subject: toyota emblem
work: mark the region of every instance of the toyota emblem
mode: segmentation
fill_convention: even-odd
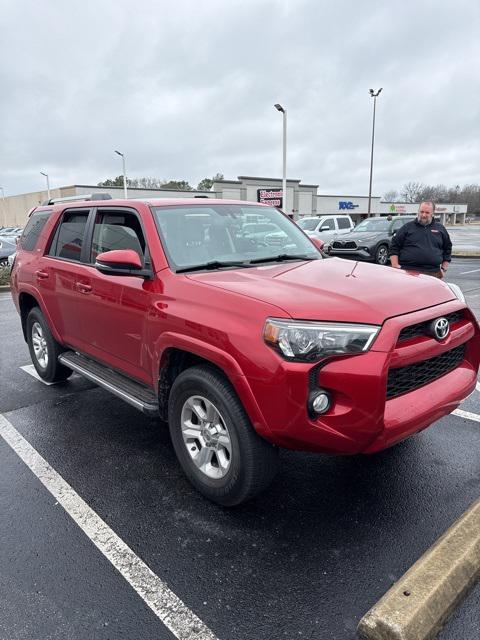
[[[433,326],[433,333],[435,338],[440,341],[445,339],[448,335],[450,331],[450,327],[449,322],[445,316],[434,321]]]

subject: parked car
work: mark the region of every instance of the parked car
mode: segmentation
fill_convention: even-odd
[[[325,242],[336,235],[340,235],[348,233],[354,227],[354,223],[352,219],[349,215],[323,215],[325,216],[305,217],[297,221],[298,226],[309,236],[321,238]]]
[[[270,206],[242,201],[177,199],[123,200],[65,202],[34,209],[17,248],[11,279],[12,295],[35,369],[45,382],[63,382],[75,371],[147,414],[168,421],[171,439],[180,464],[192,484],[212,501],[229,506],[242,503],[267,487],[277,470],[279,447],[340,455],[378,452],[408,437],[454,410],[475,388],[480,357],[480,328],[457,286],[433,278],[361,263],[352,274],[351,263],[335,258],[324,260],[312,241],[287,216]],[[251,213],[264,216],[288,236],[288,248],[258,243],[238,233]]]
[[[405,223],[415,219],[415,216],[402,215],[393,217],[389,220],[385,217],[373,217],[365,219],[347,234],[340,237],[335,236],[330,242],[326,250],[330,256],[334,256],[374,262],[385,266],[389,259],[389,250],[392,238],[395,234]]]
[[[10,255],[15,254],[16,250],[16,246],[15,242],[11,242],[6,239],[0,238],[0,266],[8,266],[8,259]]]
[[[256,222],[254,223],[248,222],[241,227],[241,233],[242,237],[255,240],[259,242],[265,242],[266,235],[270,235],[273,233],[281,233],[281,229],[275,223],[267,222]]]

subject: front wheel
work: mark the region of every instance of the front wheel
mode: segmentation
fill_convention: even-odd
[[[207,498],[221,505],[232,506],[240,504],[255,496],[269,485],[276,473],[278,462],[278,449],[259,436],[254,430],[234,390],[227,379],[212,366],[202,365],[187,369],[177,377],[171,389],[169,405],[169,429],[175,452],[184,472],[192,484]]]
[[[375,256],[375,262],[378,264],[382,265],[386,265],[388,261],[388,247],[385,245],[381,245],[377,248]]]
[[[27,319],[26,327],[27,329],[27,341],[32,361],[39,376],[46,382],[52,383],[66,380],[72,373],[72,371],[58,362],[58,357],[64,350],[58,342],[53,337],[46,321],[41,311],[37,306],[31,309]]]

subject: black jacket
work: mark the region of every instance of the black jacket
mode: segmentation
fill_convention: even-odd
[[[423,226],[416,219],[402,226],[392,239],[390,250],[390,255],[397,255],[401,266],[405,268],[416,269],[424,271],[438,271],[442,261],[451,261],[451,252],[452,244],[448,233],[444,226],[434,220],[428,225]]]

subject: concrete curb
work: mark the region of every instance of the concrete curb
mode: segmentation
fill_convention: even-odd
[[[478,251],[474,251],[470,252],[466,251],[464,251],[460,253],[452,252],[452,257],[461,258],[480,258],[480,252]]]
[[[360,636],[368,640],[432,640],[440,630],[448,617],[480,575],[480,500],[479,498],[400,579],[360,621],[357,630]]]
[[[10,285],[0,285],[0,292],[9,292],[10,290]]]

